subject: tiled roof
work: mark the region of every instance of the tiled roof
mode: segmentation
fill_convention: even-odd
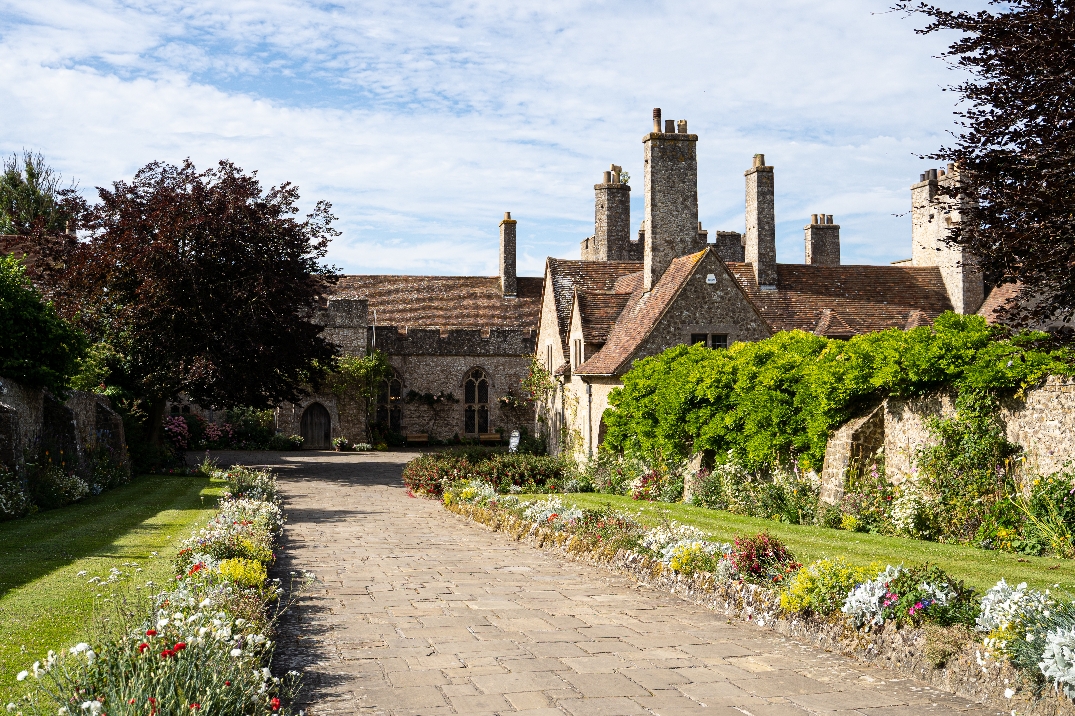
[[[904,328],[930,322],[944,311],[952,308],[939,269],[935,267],[849,265],[839,266],[817,266],[798,264],[777,264],[777,291],[760,291],[750,263],[727,263],[730,269],[773,331],[797,329],[837,337],[841,337],[893,328]]]
[[[611,329],[631,297],[631,293],[612,293],[580,292],[578,296],[584,343],[604,343]]]
[[[1016,298],[1020,292],[1022,287],[1019,283],[1006,283],[992,289],[977,312],[977,314],[983,316],[990,323],[995,323],[999,322],[999,311],[1012,299]]]
[[[501,294],[500,277],[423,276],[387,275],[343,275],[332,292],[335,296],[369,299],[369,321],[373,321],[375,310],[378,325],[405,327],[474,328],[509,328],[534,329],[538,323],[543,279],[535,277],[518,277],[517,298],[506,298]]]
[[[551,276],[560,335],[564,354],[568,354],[568,337],[572,306],[575,292],[609,292],[614,290],[619,279],[629,274],[636,273],[641,277],[643,262],[617,262],[572,260],[549,258],[547,262],[547,271]],[[627,291],[614,291],[622,293]]]
[[[641,344],[650,333],[685,284],[706,251],[675,258],[649,294],[643,294],[641,284],[631,295],[630,300],[613,327],[604,346],[593,356],[576,369],[576,373],[583,375],[616,375],[624,364],[630,361]]]

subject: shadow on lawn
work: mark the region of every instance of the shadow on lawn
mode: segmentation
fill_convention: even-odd
[[[134,537],[131,544],[145,543],[147,537],[167,526],[146,526],[145,522],[165,510],[199,510],[212,507],[216,502],[216,496],[202,497],[201,492],[211,484],[206,478],[189,477],[139,476],[128,484],[74,504],[0,524],[0,597],[15,589],[83,558],[96,557],[130,560],[145,559],[151,550],[164,549],[167,545],[147,546],[143,553],[136,547],[120,547],[114,543],[122,537]]]

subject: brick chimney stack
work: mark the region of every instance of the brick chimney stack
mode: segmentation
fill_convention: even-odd
[[[687,132],[687,121],[665,120],[665,132],[660,131],[660,109],[653,109],[654,131],[644,136],[645,240],[643,282],[645,291],[650,291],[675,258],[697,251],[698,231],[697,156],[696,151],[698,136]]]
[[[744,238],[745,261],[752,264],[759,287],[763,290],[775,290],[777,279],[776,268],[774,167],[765,165],[764,154],[755,154],[753,161],[753,166],[745,172],[746,182],[746,230]]]
[[[517,293],[516,246],[516,228],[517,222],[511,218],[510,212],[505,212],[504,217],[500,224],[500,280],[503,296],[508,297],[515,297]]]
[[[582,242],[582,260],[607,261],[623,261],[638,260],[631,248],[638,243],[630,241],[630,185],[621,182],[622,166],[611,165],[610,170],[604,172],[603,182],[595,185],[595,229],[594,236]]]
[[[829,266],[840,266],[840,226],[833,223],[833,215],[819,214],[812,214],[810,224],[804,227],[805,235],[805,261],[806,265]]]

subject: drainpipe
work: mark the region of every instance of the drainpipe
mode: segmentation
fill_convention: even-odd
[[[587,407],[587,448],[588,456],[592,458],[592,386],[590,383],[586,383]]]
[[[560,384],[560,416],[558,428],[559,429],[560,437],[558,440],[557,453],[562,454],[563,445],[559,444],[559,440],[562,439],[564,432],[566,418],[565,405],[565,385],[562,381]]]

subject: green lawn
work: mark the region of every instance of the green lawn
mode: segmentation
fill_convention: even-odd
[[[929,561],[983,592],[1002,578],[1014,583],[1025,581],[1033,587],[1075,594],[1075,560],[1029,557],[962,546],[836,530],[819,527],[792,525],[681,504],[638,502],[627,497],[601,494],[568,494],[559,497],[583,508],[595,508],[607,504],[636,513],[642,523],[652,525],[668,519],[700,528],[717,540],[730,542],[736,535],[751,535],[764,530],[779,538],[792,549],[798,560],[805,563],[824,557],[842,556],[853,563],[867,564],[874,560],[893,564]],[[541,496],[527,495],[523,499],[533,499]]]
[[[130,562],[138,563],[135,585],[151,581],[163,585],[173,578],[171,565],[176,543],[210,518],[225,484],[198,477],[145,476],[134,479],[132,483],[67,507],[0,524],[0,707],[21,693],[14,676],[50,650],[69,647],[87,634],[92,618],[95,595],[109,591],[87,583],[91,576],[108,576],[109,569]]]

